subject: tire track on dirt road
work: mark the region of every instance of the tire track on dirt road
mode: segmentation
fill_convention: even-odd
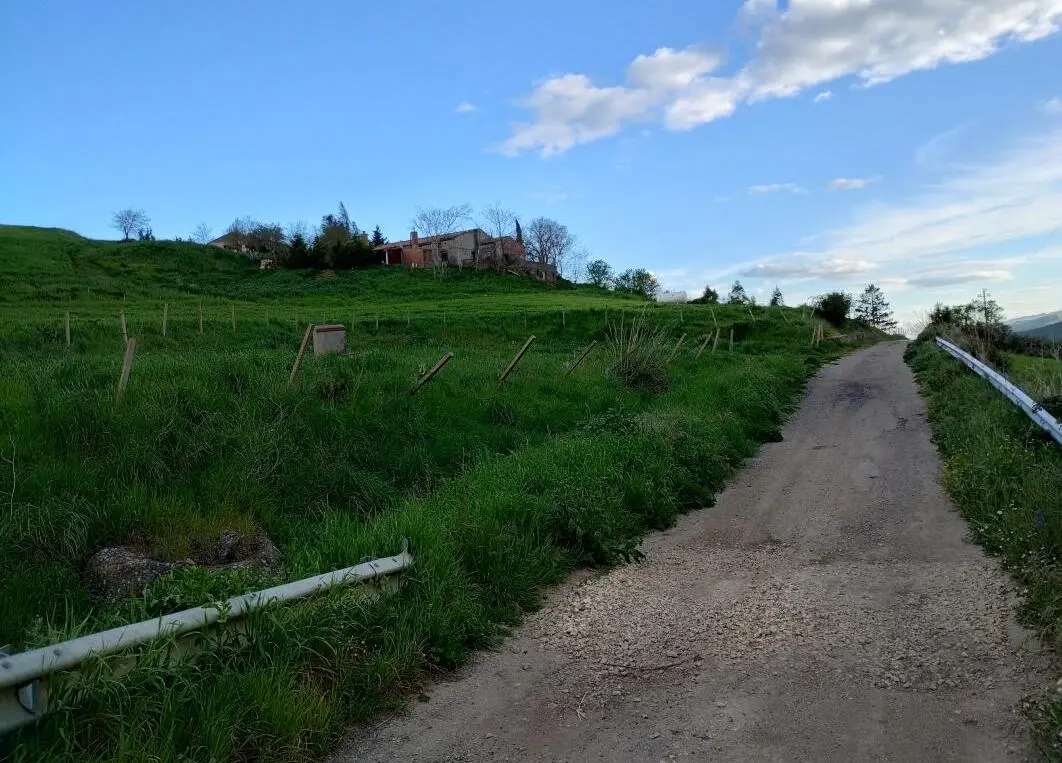
[[[431,699],[372,729],[356,732],[333,761],[511,761],[774,760],[781,761],[924,760],[989,761],[1037,758],[1019,708],[1021,696],[1046,684],[1044,660],[1013,617],[1014,590],[997,565],[964,539],[965,527],[940,485],[940,465],[911,373],[902,361],[903,342],[865,348],[818,373],[779,443],[766,445],[719,497],[716,507],[684,516],[674,528],[645,539],[646,562],[566,584],[497,652],[483,655],[453,679],[430,687]]]

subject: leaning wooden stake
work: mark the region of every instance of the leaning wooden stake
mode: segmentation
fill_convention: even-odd
[[[710,305],[709,307],[710,313],[713,320],[713,324],[715,325],[717,329],[719,328],[714,311],[714,310]]]
[[[712,354],[715,354],[717,346],[720,336],[720,329],[716,328],[714,337],[712,345]]]
[[[231,307],[231,318],[232,332],[235,337],[236,334],[236,324],[235,307],[233,304]]]
[[[307,325],[296,359],[295,359],[289,378],[288,385],[293,384],[296,378],[312,334],[313,324],[311,323]]]
[[[699,347],[696,353],[695,357],[699,358],[703,353],[708,343],[711,340],[712,334],[710,333],[705,336],[705,337],[702,343]]]
[[[531,335],[516,355],[508,366],[502,373],[499,379],[499,382],[504,382],[517,365],[536,338],[534,335]]]
[[[733,352],[734,338],[734,330],[731,326],[729,334],[729,352]]]
[[[754,324],[756,322],[756,318],[752,310],[750,305],[747,305],[747,309]]]
[[[437,373],[453,358],[453,353],[448,352],[410,389],[409,394],[410,396],[414,395]]]
[[[167,334],[168,314],[168,303],[164,303],[164,309],[162,323],[162,334],[164,338]]]
[[[65,329],[66,343],[67,347],[71,347],[71,326],[70,311],[68,310],[65,317]]]
[[[593,340],[582,352],[575,361],[566,368],[564,375],[570,375],[583,361],[597,343],[597,340]]]
[[[687,335],[683,334],[679,339],[668,357],[668,362],[674,359],[680,348],[684,342]]]
[[[125,349],[120,377],[117,392],[117,399],[120,400],[124,392],[128,382],[136,346],[136,338],[131,338],[125,344]]]
[[[129,339],[126,324],[125,316],[124,311],[120,311],[120,330],[123,338],[123,342],[127,343]]]

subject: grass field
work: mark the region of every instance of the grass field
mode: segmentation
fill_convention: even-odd
[[[1008,376],[1028,392],[1035,400],[1042,401],[1046,399],[1062,397],[1062,359],[1048,356],[1038,357],[1025,355],[1011,354],[1009,358]]]
[[[175,662],[147,649],[137,664],[102,660],[65,679],[55,716],[0,743],[0,751],[17,759],[82,761],[309,760],[327,750],[346,726],[394,704],[429,672],[459,665],[472,649],[488,646],[535,603],[541,587],[577,566],[630,561],[643,532],[670,524],[679,512],[707,505],[726,479],[764,440],[773,439],[809,375],[843,350],[834,341],[811,346],[812,319],[793,309],[652,305],[588,287],[550,285],[488,273],[370,270],[321,279],[299,272],[260,272],[239,256],[196,245],[94,243],[59,230],[0,228],[0,510],[0,641],[24,648],[240,593],[265,582],[245,573],[207,580],[193,567],[154,582],[145,597],[102,602],[84,582],[84,561],[101,546],[132,542],[164,560],[194,558],[229,528],[266,532],[284,553],[279,578],[294,579],[393,553],[408,536],[416,561],[397,596],[373,602],[348,589],[252,617],[244,634],[221,632],[214,649]],[[286,381],[307,321],[347,324],[349,354],[307,359],[295,384]],[[118,312],[138,345],[128,388],[120,402],[115,394],[123,350]],[[454,360],[414,398],[407,390],[446,351]],[[538,339],[507,384],[497,376],[530,333]],[[571,377],[561,371],[592,339],[600,345]],[[636,358],[616,363],[633,325],[641,332]],[[697,346],[719,327],[720,345],[695,358]],[[66,346],[66,312],[71,314],[71,345]]]
[[[907,359],[916,373],[927,401],[934,435],[945,464],[945,485],[968,520],[973,538],[989,552],[999,557],[1025,589],[1021,617],[1057,652],[1062,646],[1062,450],[1020,410],[983,380],[927,341],[911,345]],[[1050,760],[1062,760],[1062,702],[1057,693],[1030,701],[1027,709],[1036,727],[1041,747]],[[1011,375],[1029,380],[1053,363],[1036,358],[1013,357]]]

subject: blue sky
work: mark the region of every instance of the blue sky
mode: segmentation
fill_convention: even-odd
[[[647,266],[670,288],[699,291],[707,281],[724,291],[736,277],[762,295],[778,283],[792,304],[829,288],[881,284],[904,320],[940,301],[965,301],[984,286],[994,293],[1012,317],[1062,306],[1062,0],[806,0],[729,2],[490,3],[202,2],[11,2],[0,5],[0,76],[5,116],[0,122],[0,222],[67,227],[89,236],[111,238],[110,214],[127,205],[145,208],[158,236],[187,235],[202,221],[219,233],[237,215],[278,222],[315,221],[342,200],[362,228],[379,224],[390,238],[405,238],[415,206],[503,203],[527,219],[544,214],[567,224],[590,253],[620,268]]]

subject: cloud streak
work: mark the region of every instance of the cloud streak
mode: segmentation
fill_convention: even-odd
[[[881,178],[875,177],[866,178],[838,178],[831,181],[827,186],[832,190],[838,191],[861,190],[878,181]]]

